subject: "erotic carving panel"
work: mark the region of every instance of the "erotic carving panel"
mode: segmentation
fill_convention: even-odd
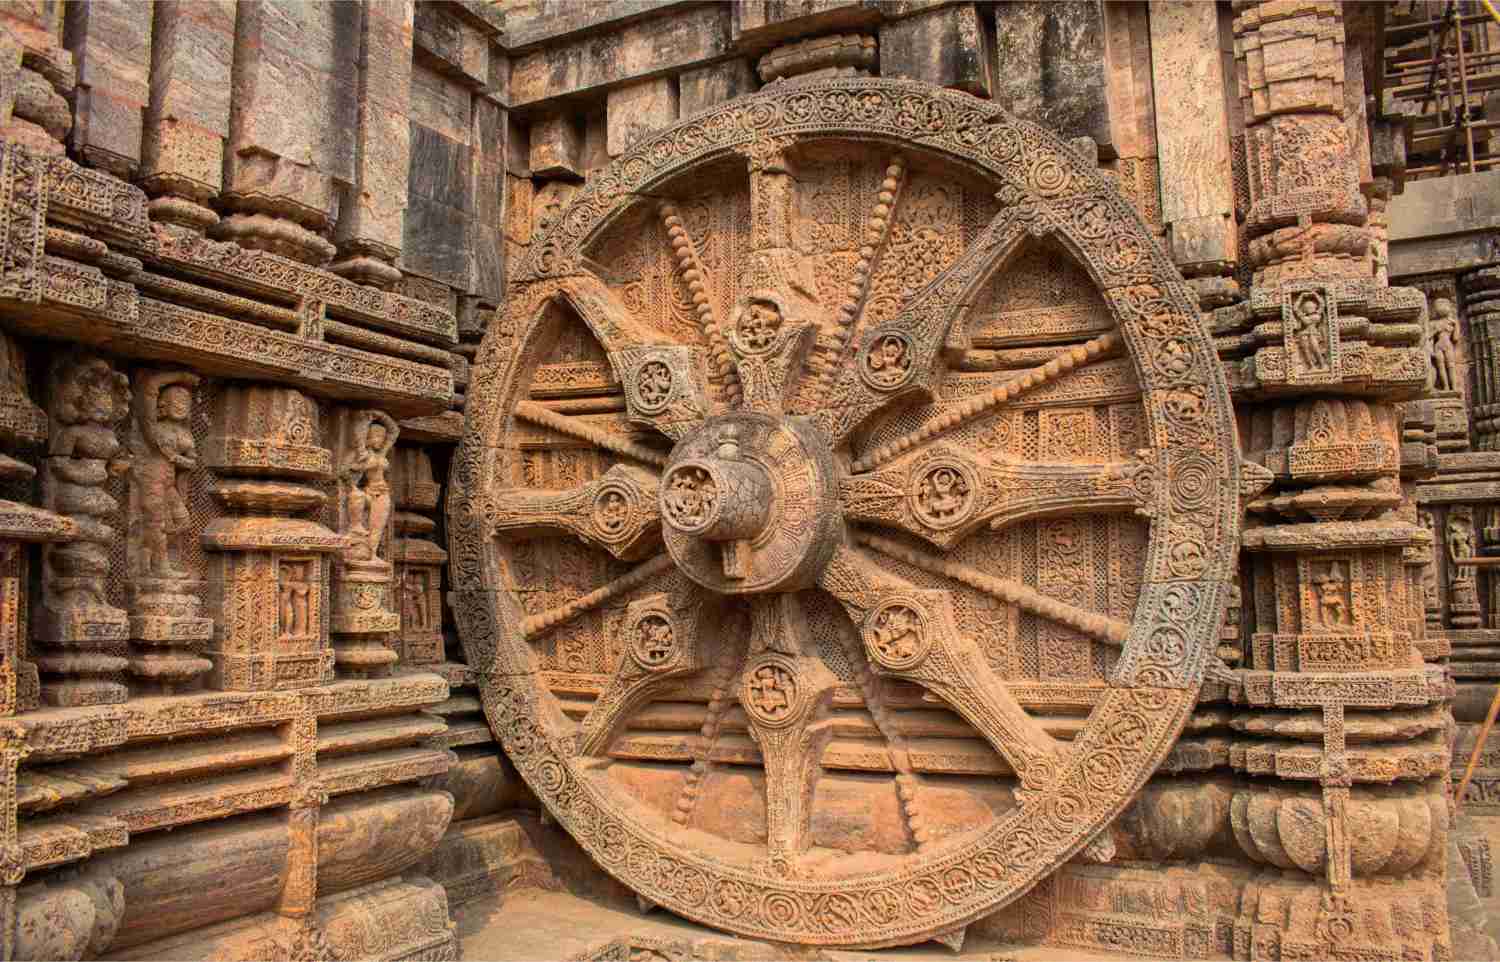
[[[962,938],[964,927],[1018,896],[1074,854],[1123,809],[1181,732],[1217,640],[1238,538],[1238,465],[1231,407],[1211,342],[1181,280],[1117,188],[1046,132],[971,97],[907,82],[844,78],[777,88],[726,103],[645,141],[592,177],[515,267],[504,314],[489,330],[473,371],[465,439],[454,461],[448,513],[455,613],[492,728],[539,799],[599,864],[652,903],[726,931],[786,942],[868,947]],[[1310,375],[1333,363],[1332,345],[1304,337]]]

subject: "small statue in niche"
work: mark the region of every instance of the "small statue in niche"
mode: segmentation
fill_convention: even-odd
[[[1330,563],[1327,570],[1315,579],[1315,585],[1318,607],[1318,619],[1320,624],[1334,626],[1351,625],[1353,620],[1347,601],[1346,593],[1348,581],[1343,565],[1336,561]]]
[[[416,630],[425,630],[429,628],[428,615],[428,604],[426,580],[420,572],[413,570],[407,570],[402,581],[403,620],[405,628]]]
[[[1455,509],[1448,517],[1446,531],[1446,539],[1450,562],[1453,566],[1457,577],[1462,578],[1470,575],[1472,567],[1461,563],[1475,557],[1475,536],[1472,519]]]
[[[1326,349],[1326,335],[1323,329],[1323,302],[1320,296],[1312,292],[1306,292],[1297,298],[1293,308],[1293,339],[1304,370],[1317,371],[1328,369],[1329,365]]]
[[[341,530],[351,541],[345,557],[349,562],[370,567],[388,567],[390,563],[378,557],[392,509],[392,493],[388,478],[389,458],[399,435],[399,429],[394,420],[384,413],[372,410],[359,413],[353,432],[353,450],[344,461],[340,476]]]
[[[138,576],[178,579],[188,575],[172,557],[169,535],[185,532],[190,524],[186,489],[189,473],[197,467],[196,449],[189,421],[192,405],[192,389],[199,385],[199,376],[188,372],[151,371],[137,377],[136,435],[133,446],[131,501],[132,533],[132,573]]]
[[[1432,369],[1433,389],[1440,391],[1459,391],[1459,324],[1453,302],[1447,298],[1437,298],[1432,303],[1432,315],[1430,323],[1430,360]]]
[[[1430,608],[1437,607],[1440,603],[1439,597],[1436,559],[1431,563],[1424,565],[1422,571],[1422,580],[1426,607]],[[1423,508],[1419,513],[1419,520],[1421,524],[1434,538],[1434,547],[1436,547],[1436,523],[1432,511]]]

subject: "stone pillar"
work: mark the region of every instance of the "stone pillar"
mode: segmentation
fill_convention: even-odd
[[[1250,503],[1242,557],[1251,634],[1248,662],[1230,695],[1268,721],[1246,721],[1247,734],[1295,719],[1294,743],[1261,742],[1253,737],[1231,750],[1232,766],[1279,779],[1249,781],[1235,791],[1229,817],[1240,850],[1269,871],[1245,884],[1232,946],[1236,958],[1324,957],[1343,952],[1385,956],[1444,957],[1449,942],[1444,899],[1445,757],[1437,744],[1389,732],[1383,720],[1394,710],[1419,713],[1440,730],[1448,689],[1442,667],[1424,663],[1426,625],[1413,595],[1412,559],[1431,543],[1401,478],[1403,433],[1400,401],[1421,395],[1428,377],[1420,292],[1383,286],[1372,267],[1359,142],[1363,128],[1349,112],[1341,5],[1319,0],[1301,4],[1239,2],[1233,27],[1246,153],[1248,259],[1253,278],[1248,304],[1223,308],[1217,321],[1232,386],[1248,404],[1246,458],[1269,468],[1276,487]],[[1383,880],[1405,877],[1399,898]]]
[[[76,73],[72,54],[62,46],[64,4],[44,2],[9,4],[0,12],[0,23],[8,32],[0,46],[0,86],[9,114],[0,118],[0,131],[6,140],[43,155],[62,156],[73,121],[68,99],[74,92]]]
[[[337,204],[338,182],[353,181],[353,150],[346,132],[357,128],[356,100],[347,93],[355,88],[356,64],[361,48],[362,3],[309,4],[290,0],[244,0],[237,5],[228,146],[221,202],[233,212],[214,229],[214,236],[250,248],[269,251],[320,267],[332,258],[336,250],[328,238]]]
[[[70,146],[89,163],[128,181],[135,177],[141,160],[142,113],[148,102],[153,17],[132,0],[91,0],[66,5],[65,41],[77,64],[78,82],[73,101],[74,121]]]
[[[0,499],[0,717],[36,709],[40,703],[40,686],[37,666],[29,659],[27,642],[30,557],[28,542],[62,542],[77,536],[79,527],[71,519],[22,503]],[[26,369],[16,341],[0,332],[0,446],[37,445],[46,441],[48,425],[46,416],[26,395]],[[24,462],[0,453],[0,480],[7,482],[28,481],[36,475],[36,469]]]
[[[229,511],[206,526],[201,539],[205,550],[213,553],[209,565],[209,607],[220,614],[208,656],[213,664],[210,681],[214,687],[235,692],[312,687],[333,680],[333,657],[328,638],[329,556],[343,548],[345,539],[305,516],[324,505],[328,497],[317,484],[332,478],[332,458],[319,441],[319,408],[306,396],[291,388],[257,385],[233,385],[224,387],[211,413],[211,433],[202,455],[207,466],[220,477],[212,493]]]
[[[1217,5],[1186,1],[1153,4],[1150,9],[1151,66],[1156,116],[1156,137],[1160,170],[1160,203],[1168,250],[1205,308],[1215,308],[1239,300],[1239,288],[1232,275],[1238,247],[1230,147],[1229,118],[1225,109],[1224,71],[1218,47],[1219,26]]]
[[[152,220],[200,232],[219,221],[218,214],[209,207],[222,189],[225,144],[229,129],[232,70],[236,16],[236,0],[162,0],[152,5],[151,81],[142,134],[141,185],[152,198],[150,212]]]
[[[413,0],[378,0],[362,4],[357,90],[358,118],[354,154],[354,181],[342,207],[335,235],[340,259],[329,267],[333,272],[363,283],[388,289],[402,278],[395,264],[401,254],[410,152],[410,127],[408,117],[411,84]]]

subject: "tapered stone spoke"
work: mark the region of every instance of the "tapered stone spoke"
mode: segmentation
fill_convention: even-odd
[[[802,374],[803,365],[816,332],[821,329],[829,308],[820,303],[813,261],[796,246],[793,227],[797,208],[796,170],[785,143],[758,146],[748,157],[752,214],[750,251],[742,293],[725,322],[722,332],[743,391],[745,407],[768,414],[781,414],[786,398]]]
[[[834,314],[832,328],[815,343],[807,365],[815,380],[809,393],[810,401],[809,409],[816,409],[844,365],[850,340],[861,325],[865,314],[871,278],[887,248],[896,219],[895,211],[907,180],[905,159],[898,154],[890,158],[866,223],[859,254],[843,300]]]
[[[705,597],[699,588],[675,572],[661,579],[659,591],[645,595],[629,604],[620,623],[622,656],[610,681],[581,722],[578,737],[579,755],[603,758],[620,727],[671,680],[700,671],[705,667],[697,623]]]
[[[749,723],[750,734],[759,747],[765,776],[765,795],[767,818],[767,868],[778,875],[796,875],[798,857],[806,850],[813,792],[822,773],[821,757],[833,733],[829,710],[837,680],[818,657],[796,595],[776,594],[757,598],[752,604],[749,659],[744,672],[739,697]]]
[[[1054,600],[1018,581],[990,576],[975,567],[928,555],[911,549],[895,541],[865,532],[856,537],[861,543],[875,550],[925,571],[955,580],[1029,613],[1055,622],[1113,647],[1122,647],[1129,632],[1129,625],[1124,621]]]
[[[618,464],[596,480],[571,489],[555,491],[511,488],[494,493],[491,526],[496,536],[522,538],[563,534],[572,535],[623,560],[637,560],[653,552],[660,544],[660,523],[656,477],[643,469]]]
[[[945,590],[921,589],[880,570],[876,560],[851,547],[840,547],[824,571],[819,584],[840,602],[860,631],[870,665],[879,674],[918,683],[944,700],[979,732],[1011,766],[1026,791],[1041,790],[1056,772],[1063,747],[1024,711],[992,668],[974,639],[959,637],[953,620],[951,595]]]
[[[844,518],[907,531],[945,549],[982,527],[996,529],[1051,516],[1150,509],[1157,474],[1153,458],[1104,463],[1030,462],[993,458],[979,459],[956,447],[935,446],[874,472],[846,477],[841,483]]]
[[[663,552],[643,562],[629,572],[578,598],[543,612],[525,618],[522,624],[522,632],[529,641],[552,629],[629,592],[636,590],[652,579],[672,569],[672,559]]]
[[[931,442],[943,434],[995,411],[1003,405],[1027,393],[1057,380],[1074,369],[1116,355],[1123,343],[1118,333],[1112,331],[1059,352],[1056,357],[1037,367],[1019,373],[998,387],[930,420],[920,428],[903,435],[856,459],[850,469],[856,473],[868,472],[893,460],[912,449]]]
[[[659,451],[611,434],[582,419],[558,413],[537,402],[524,400],[517,403],[515,410],[517,417],[600,448],[658,468],[666,465],[666,456]]]

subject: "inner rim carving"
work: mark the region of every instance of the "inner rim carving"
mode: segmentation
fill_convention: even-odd
[[[651,901],[713,926],[788,942],[876,947],[946,936],[1027,890],[1117,814],[1171,745],[1191,708],[1221,616],[1237,532],[1237,465],[1229,403],[1212,347],[1177,277],[1117,190],[1050,135],[971,98],[910,83],[853,80],[805,83],[729,103],[644,143],[592,179],[516,273],[506,320],[489,332],[470,394],[470,429],[453,476],[454,605],[496,735],[554,815],[601,864]],[[536,487],[593,512],[576,523],[559,507],[549,536],[485,528],[494,505],[536,496]],[[625,520],[565,490],[627,468],[640,477]],[[599,370],[569,389],[569,398],[620,397],[613,372],[636,372],[622,411],[532,390],[538,370]],[[1069,301],[1027,280],[1063,264]],[[628,559],[596,547],[598,530],[634,548]],[[826,826],[853,817],[864,835],[832,838]]]

